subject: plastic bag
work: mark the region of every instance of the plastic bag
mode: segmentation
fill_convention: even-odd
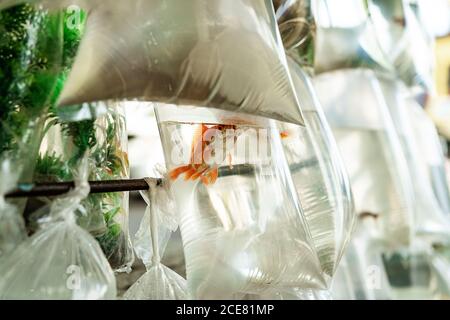
[[[179,213],[180,226],[185,252],[188,286],[193,298],[206,299],[222,299],[239,298],[247,294],[261,294],[268,290],[297,287],[302,288],[325,288],[325,282],[304,216],[299,205],[283,152],[279,134],[271,120],[204,108],[184,108],[166,105],[157,105],[156,110],[172,190]]]
[[[13,165],[11,159],[0,158],[0,261],[9,253],[13,251],[16,246],[26,239],[26,233],[23,219],[22,218],[16,205],[7,201],[4,196],[11,190],[15,188],[17,183],[20,170],[17,170]]]
[[[0,279],[0,299],[37,299],[41,300],[64,299],[114,299],[116,295],[116,285],[114,275],[98,244],[92,236],[76,224],[75,211],[84,209],[80,206],[80,201],[89,195],[89,184],[87,183],[88,171],[87,161],[83,160],[75,177],[76,188],[68,194],[54,201],[49,207],[50,219],[43,224],[41,229],[15,249],[0,265],[0,271],[2,275]]]
[[[431,182],[433,191],[439,202],[441,208],[444,213],[450,213],[450,195],[445,163],[445,159],[436,128],[433,122],[419,105],[410,97],[408,97],[407,102],[410,109],[412,121],[414,129],[414,135],[420,150],[425,150],[425,152],[420,152],[421,161],[423,165],[427,167],[428,177]]]
[[[291,53],[303,68],[313,68],[314,64],[315,38],[316,34],[315,20],[313,14],[312,0],[273,0],[279,29],[283,43],[285,49],[290,51]]]
[[[327,290],[303,289],[289,289],[291,290],[286,290],[282,292],[269,293],[262,295],[250,295],[246,296],[244,300],[302,300],[300,301],[307,300],[333,300],[331,293]]]
[[[438,244],[434,245],[432,254],[430,258],[431,269],[436,276],[437,280],[437,287],[434,294],[434,297],[441,300],[446,300],[450,299],[450,249],[448,243],[446,244]]]
[[[265,116],[299,124],[303,123],[296,96],[293,90],[276,24],[271,0],[206,1],[202,0],[184,1],[171,0],[121,1],[94,1],[76,2],[89,12],[85,35],[72,71],[59,101],[61,105],[71,105],[85,102],[102,101],[112,99],[133,99],[205,106]]]
[[[414,227],[413,193],[406,160],[402,151],[400,140],[396,132],[378,81],[372,71],[355,69],[338,71],[321,75],[315,78],[314,84],[320,101],[332,129],[349,175],[355,200],[357,214],[370,213],[378,215],[385,238],[394,247],[409,244]]]
[[[297,192],[324,272],[330,276],[333,275],[348,242],[354,225],[355,214],[351,189],[347,174],[341,160],[335,141],[316,96],[309,78],[299,66],[292,59],[288,58],[288,62],[295,87],[297,91],[297,95],[303,97],[302,111],[304,115],[306,127],[283,123],[278,124],[283,137],[283,146]]]
[[[412,183],[414,194],[415,228],[417,234],[430,237],[448,237],[450,230],[450,218],[445,215],[433,191],[437,189],[431,182],[432,174],[437,178],[441,177],[441,183],[443,177],[445,183],[445,171],[443,167],[443,159],[436,147],[435,142],[437,137],[436,133],[432,131],[425,134],[425,131],[420,129],[415,126],[415,109],[421,109],[412,99],[409,92],[406,87],[397,81],[389,78],[378,76],[396,130],[400,138],[402,149],[407,160],[409,173]],[[435,160],[434,167],[428,167],[428,163],[421,158],[425,157]],[[446,184],[436,186],[441,190],[445,191]],[[425,113],[420,115],[426,117]],[[424,121],[430,121],[425,118]]]
[[[389,300],[393,298],[393,294],[386,271],[383,260],[383,254],[385,247],[385,240],[377,217],[368,214],[360,216],[354,236],[345,254],[342,262],[338,269],[332,288],[332,295],[334,299],[341,300]]]
[[[61,12],[50,13],[39,5],[34,6],[26,4],[13,7],[0,11],[0,63],[1,67],[0,78],[0,155],[19,161],[21,171],[19,177],[20,182],[28,182],[32,179],[34,167],[41,139],[47,111],[50,106],[57,81],[62,65],[62,29],[63,17]]]
[[[188,298],[187,284],[185,279],[161,263],[161,259],[163,255],[168,241],[172,232],[177,229],[176,219],[174,219],[175,209],[171,203],[172,201],[168,195],[168,187],[161,186],[167,182],[160,182],[156,179],[146,179],[149,186],[149,191],[141,193],[147,204],[147,208],[136,237],[135,246],[138,257],[140,257],[146,266],[147,272],[137,280],[137,282],[124,294],[124,299],[131,300],[184,300]]]
[[[434,91],[434,82],[433,78],[434,60],[433,45],[431,40],[425,29],[421,26],[417,16],[413,11],[409,1],[399,0],[369,0],[368,4],[371,20],[373,23],[380,46],[385,54],[395,67],[396,72],[400,78],[410,87],[415,87],[427,93]]]
[[[340,262],[340,263],[333,278],[333,281],[330,290],[332,296],[334,300],[356,300],[356,288],[354,278],[354,274],[351,272],[349,263],[347,261],[346,255],[344,255]]]
[[[317,32],[315,58],[315,70],[319,73],[340,69],[360,67],[376,69],[384,72],[393,70],[392,66],[385,56],[378,43],[374,28],[369,18],[367,6],[365,0],[343,0],[339,1],[329,0],[318,0],[314,2],[313,10],[317,28]]]
[[[431,249],[428,244],[416,240],[410,247],[392,252],[388,252],[383,255],[383,259],[394,300],[399,300],[424,299],[428,300],[433,299],[437,289],[437,275],[432,268],[431,261]]]
[[[107,103],[102,105],[105,110],[104,114],[94,119],[77,122],[66,122],[59,118],[50,119],[47,125],[48,130],[41,146],[41,154],[36,164],[35,182],[53,182],[70,181],[73,177],[71,168],[78,165],[84,154],[88,151],[91,165],[89,179],[93,181],[99,181],[129,178],[129,167],[127,149],[127,135],[122,104]],[[128,225],[129,197],[128,192],[116,193],[91,194],[82,203],[86,210],[77,217],[78,224],[95,236],[114,270],[118,272],[129,272],[134,259]],[[42,219],[39,212],[29,220],[36,221]]]

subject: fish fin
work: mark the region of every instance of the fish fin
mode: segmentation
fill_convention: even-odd
[[[216,167],[214,168],[208,173],[209,179],[210,184],[214,184],[216,181],[218,177],[218,168]]]
[[[209,185],[209,182],[207,177],[203,175],[199,177],[201,178],[200,179],[202,183],[206,186]]]
[[[171,170],[169,173],[170,180],[176,180],[180,175],[189,170],[190,170],[191,166],[189,165],[184,165],[186,166],[181,166]]]
[[[208,166],[202,166],[198,168],[197,172],[193,174],[190,178],[191,180],[195,180],[199,178],[200,176],[204,174],[207,169],[208,171]]]

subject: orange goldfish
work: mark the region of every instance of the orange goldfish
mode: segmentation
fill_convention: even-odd
[[[184,180],[195,180],[199,179],[205,185],[214,184],[218,177],[218,168],[217,164],[211,164],[209,163],[215,155],[215,151],[213,145],[216,136],[208,137],[209,134],[218,132],[222,134],[223,139],[226,140],[226,130],[236,130],[237,126],[235,125],[214,125],[200,124],[196,131],[195,131],[191,148],[191,152],[190,163],[176,168],[169,172],[169,176],[171,180],[176,180],[180,175],[184,174]],[[231,167],[231,154],[226,155],[229,163]],[[224,148],[227,146],[226,141],[223,141]]]

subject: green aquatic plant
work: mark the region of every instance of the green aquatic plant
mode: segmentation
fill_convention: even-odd
[[[126,170],[117,135],[117,124],[123,120],[113,113],[102,116],[102,119],[89,119],[77,122],[64,121],[57,115],[56,104],[70,71],[83,35],[86,19],[86,13],[82,11],[72,12],[63,10],[50,12],[38,6],[23,4],[0,11],[0,155],[10,155],[22,161],[24,172],[20,181],[52,182],[73,180],[72,172],[86,153],[91,158],[91,180],[119,179]],[[120,267],[129,262],[131,249],[128,244],[127,231],[123,229],[117,218],[126,209],[124,195],[119,193],[90,195],[84,202],[86,213],[79,213],[79,222],[96,237],[113,267]],[[44,136],[54,128],[59,128],[63,150],[43,152],[39,155],[39,149]],[[34,228],[32,220],[29,228]]]
[[[69,181],[73,179],[71,168],[76,167],[86,153],[91,161],[90,180],[107,180],[123,178],[127,175],[128,166],[126,153],[122,151],[121,141],[118,133],[121,129],[117,126],[124,121],[122,116],[112,110],[100,118],[70,123],[60,122],[64,154],[59,155],[52,151],[42,154],[37,161],[35,181],[48,182]],[[86,214],[79,214],[78,223],[93,234],[98,241],[113,268],[120,269],[132,260],[132,253],[127,234],[117,217],[126,214],[126,201],[124,193],[106,193],[102,194],[91,194],[87,199],[83,201],[83,205],[86,209]]]
[[[18,158],[23,162],[23,167],[30,173],[37,155],[45,119],[45,115],[51,104],[51,98],[55,89],[62,66],[62,16],[58,13],[52,13],[30,5],[23,4],[0,11],[0,154]],[[19,155],[19,151],[26,153],[26,157]],[[29,177],[21,177],[26,180]]]

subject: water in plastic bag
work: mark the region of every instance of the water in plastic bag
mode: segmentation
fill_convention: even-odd
[[[434,245],[432,255],[430,255],[430,262],[431,268],[437,279],[437,287],[435,291],[434,298],[448,300],[450,299],[450,252],[448,244],[444,245]]]
[[[14,250],[16,246],[26,239],[26,232],[23,219],[18,208],[15,204],[11,203],[5,199],[5,195],[11,190],[15,188],[18,180],[19,172],[13,165],[11,160],[6,158],[0,158],[0,262],[4,259],[6,255]]]
[[[441,177],[445,179],[445,174],[442,155],[439,151],[440,145],[436,143],[438,138],[436,133],[432,130],[428,132],[421,130],[415,125],[416,117],[415,113],[417,109],[423,112],[421,108],[412,98],[408,89],[401,83],[390,78],[378,76],[393,122],[401,142],[401,146],[408,164],[409,175],[411,179],[414,192],[415,230],[419,235],[448,237],[450,230],[450,219],[443,211],[433,191],[437,189],[432,183],[434,177]],[[424,159],[424,157],[434,161],[435,166],[432,170]],[[441,190],[445,192],[446,183],[436,186]],[[420,116],[427,117],[425,113],[421,113]],[[424,118],[425,122],[431,120]],[[431,171],[435,168],[439,168],[438,170]]]
[[[114,274],[100,247],[94,238],[86,231],[77,225],[74,214],[76,210],[82,210],[79,202],[89,194],[89,185],[87,181],[87,166],[84,161],[80,174],[76,176],[76,188],[65,196],[54,201],[49,207],[51,219],[42,225],[42,229],[18,246],[0,265],[0,271],[2,275],[0,279],[0,299],[35,299],[39,300],[70,299],[114,299],[116,295],[116,284]]]
[[[446,171],[444,154],[439,139],[439,135],[433,122],[421,107],[409,97],[408,104],[410,108],[414,130],[414,135],[418,145],[421,150],[425,150],[425,152],[420,152],[421,161],[428,168],[427,172],[435,195],[437,198],[441,208],[444,213],[450,213],[450,194]]]
[[[127,144],[128,139],[125,123],[125,117],[122,103],[110,103],[97,103],[95,107],[104,109],[104,113],[92,119],[88,119],[76,122],[67,122],[59,117],[52,117],[48,120],[46,133],[42,142],[34,176],[34,181],[44,183],[71,181],[73,177],[71,167],[78,164],[83,158],[85,152],[89,150],[90,168],[89,180],[93,181],[123,179],[129,178],[129,166]],[[92,194],[82,201],[85,211],[77,216],[77,223],[96,238],[115,272],[129,272],[134,259],[128,224],[129,194],[125,192]],[[28,229],[32,230],[38,225],[40,220],[45,218],[39,213],[49,213],[37,211],[29,217]],[[39,201],[33,198],[34,203]]]
[[[417,240],[410,247],[392,252],[387,252],[383,254],[383,259],[394,300],[412,300],[410,299],[421,300],[425,299],[428,300],[433,299],[437,293],[438,287],[438,275],[433,269],[431,264],[432,258],[432,252],[428,244]]]
[[[298,300],[302,301],[313,300],[333,300],[330,291],[326,290],[304,289],[288,289],[282,292],[267,293],[262,295],[249,295],[243,298],[245,300]]]
[[[294,183],[305,214],[312,237],[323,269],[326,274],[332,276],[350,238],[354,222],[355,214],[353,203],[353,198],[347,174],[341,160],[338,149],[315,93],[309,78],[301,68],[292,59],[288,58],[291,75],[298,95],[302,97],[302,111],[304,115],[306,127],[283,123],[278,124],[281,132],[284,149]]]
[[[315,70],[319,73],[345,68],[366,67],[384,71],[388,70],[392,70],[392,66],[386,58],[379,46],[375,31],[369,18],[366,0],[343,0],[339,1],[327,0],[318,0],[313,2],[313,10],[317,28],[316,32],[315,61]]]
[[[201,108],[187,108],[165,105],[157,105],[156,110],[168,170],[171,181],[171,189],[178,207],[180,226],[185,252],[188,286],[193,298],[206,299],[223,299],[238,298],[247,294],[260,294],[275,288],[325,288],[325,282],[304,216],[299,204],[284,156],[279,134],[270,120],[240,114]]]
[[[383,259],[384,245],[385,243],[384,236],[379,224],[378,217],[368,214],[361,216],[357,223],[356,231],[337,271],[331,290],[333,298],[337,300],[388,300],[393,299],[393,295],[384,264]]]
[[[61,12],[50,12],[41,6],[25,4],[12,7],[0,11],[0,63],[1,67],[0,78],[0,154],[17,159],[20,164],[21,175],[18,179],[22,182],[29,182],[32,178],[34,166],[38,152],[47,113],[62,65],[62,35],[63,17]]]
[[[376,31],[376,35],[381,48],[389,60],[393,65],[399,78],[403,81],[410,87],[415,87],[426,92],[433,91],[434,86],[433,73],[435,57],[434,57],[432,41],[416,15],[413,11],[409,1],[397,0],[369,0],[368,7],[372,23]]]
[[[390,241],[392,246],[407,245],[410,241],[414,227],[413,192],[409,175],[407,162],[402,151],[400,140],[396,132],[379,84],[372,71],[360,69],[338,71],[321,75],[315,78],[314,84],[328,120],[331,126],[350,178],[355,201],[356,210],[358,214],[369,213],[378,215],[386,240]]]
[[[149,186],[149,191],[141,193],[147,204],[147,209],[144,216],[137,234],[135,244],[138,257],[142,259],[148,271],[136,281],[124,295],[124,299],[131,300],[184,300],[189,297],[186,280],[172,270],[161,263],[161,259],[163,255],[168,241],[172,232],[178,228],[174,219],[167,224],[168,217],[173,217],[175,208],[171,203],[172,201],[168,195],[168,188],[162,185],[167,182],[160,182],[156,179],[147,179]]]
[[[334,300],[356,300],[356,289],[355,284],[358,281],[354,281],[354,275],[351,270],[345,254],[341,260],[339,265],[333,278],[333,281],[330,290],[332,296]]]
[[[80,103],[113,99],[132,99],[204,106],[259,115],[299,124],[303,121],[287,68],[283,49],[276,23],[271,0],[217,0],[213,1],[201,0],[184,1],[172,0],[118,1],[73,1],[88,12],[86,31],[73,68],[59,101],[61,105],[71,105]],[[66,0],[60,5],[68,5]]]

